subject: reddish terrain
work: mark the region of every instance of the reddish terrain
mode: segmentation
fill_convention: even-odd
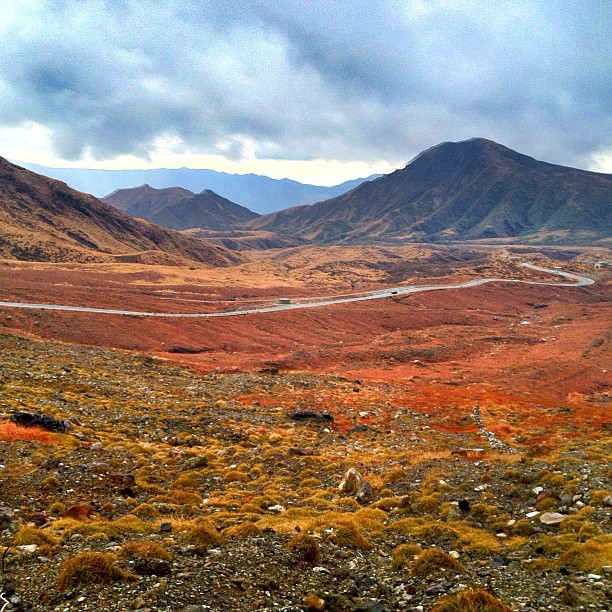
[[[550,444],[555,436],[571,437],[577,417],[584,415],[589,427],[598,428],[606,418],[601,408],[610,401],[610,279],[601,274],[595,286],[580,288],[498,283],[470,289],[424,293],[397,298],[311,309],[213,319],[153,319],[128,316],[4,309],[0,326],[44,338],[151,353],[209,372],[257,371],[261,369],[325,372],[389,385],[376,387],[379,398],[368,397],[358,386],[350,406],[334,405],[334,400],[287,389],[285,401],[299,406],[302,400],[330,410],[340,421],[353,422],[359,406],[379,399],[382,404],[407,406],[436,416],[437,428],[462,432],[465,417],[477,401],[492,417],[501,406],[504,414],[491,427],[502,439],[527,429],[534,442]],[[0,268],[1,299],[152,311],[205,312],[241,307],[240,300],[255,300],[268,305],[281,296],[324,295],[351,290],[351,282],[338,273],[335,287],[328,278],[312,284],[296,281],[303,272],[285,272],[284,278],[269,270],[269,262],[260,261],[241,271],[183,271],[159,267],[58,265],[6,262]],[[486,275],[545,279],[493,255],[480,271],[461,265],[454,275],[429,263],[431,278],[405,275],[410,284],[445,284]],[[390,275],[368,278],[365,272],[359,290],[381,288]],[[563,267],[584,271],[590,268],[578,259]],[[378,421],[392,418],[392,408],[369,417]],[[572,406],[572,414],[557,410],[562,405]],[[245,285],[250,274],[254,281],[251,287]],[[335,261],[337,270],[348,263]],[[259,266],[259,275],[253,275],[253,266]]]

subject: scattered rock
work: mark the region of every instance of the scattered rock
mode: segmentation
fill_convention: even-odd
[[[545,512],[539,517],[540,523],[547,525],[557,525],[561,523],[566,517],[566,516],[557,512]]]

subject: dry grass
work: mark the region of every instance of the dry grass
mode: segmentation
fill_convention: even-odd
[[[444,597],[432,610],[432,612],[512,612],[512,609],[504,604],[488,592],[482,589],[466,589],[454,595]]]
[[[466,570],[461,563],[440,549],[434,548],[426,550],[417,557],[412,568],[411,573],[420,578],[426,578],[436,573],[441,569],[447,569],[460,574]]]
[[[64,591],[75,587],[84,586],[96,583],[111,583],[121,581],[125,581],[129,578],[129,574],[115,566],[116,557],[109,554],[91,552],[87,552],[67,559],[59,568],[58,583],[58,590]]]
[[[290,550],[295,552],[297,557],[301,560],[310,563],[317,563],[320,559],[320,550],[317,540],[311,535],[304,531],[301,531],[288,542],[287,546]]]

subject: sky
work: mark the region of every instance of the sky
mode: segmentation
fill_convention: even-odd
[[[612,173],[612,3],[608,0],[155,0],[1,0],[0,5],[0,157],[59,167],[133,168],[190,167],[291,178],[308,183],[330,185],[403,166],[420,151],[442,142],[483,136],[544,161]]]

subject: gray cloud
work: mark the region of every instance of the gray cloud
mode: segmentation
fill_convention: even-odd
[[[484,136],[548,161],[586,167],[591,153],[612,147],[609,41],[612,14],[609,2],[593,0],[587,3],[534,0],[492,2],[435,0],[404,1],[250,0],[200,1],[92,0],[32,1],[24,11],[20,0],[8,0],[0,29],[0,126],[33,121],[51,128],[58,155],[75,160],[88,151],[101,159],[128,152],[145,157],[157,137],[179,137],[191,151],[241,157],[248,149],[260,157],[295,159],[324,158],[374,160],[402,160],[439,141]]]

